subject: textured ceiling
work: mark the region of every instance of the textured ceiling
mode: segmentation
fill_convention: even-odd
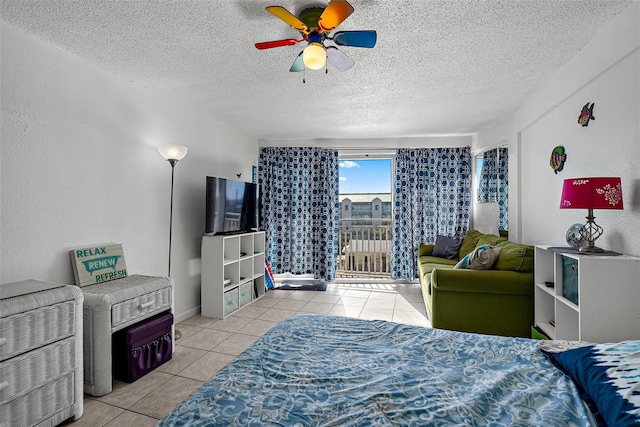
[[[137,1],[115,1],[1,0],[1,19],[125,79],[205,112],[258,138],[269,140],[292,139],[377,138],[471,133],[481,131],[516,109],[523,99],[556,69],[574,56],[603,26],[628,5],[630,0],[611,1],[599,0],[461,0],[439,1],[413,0],[349,0],[356,10],[337,30],[376,29],[379,41],[374,49],[339,48],[357,63],[349,71],[306,71],[306,84],[302,74],[287,71],[303,46],[298,45],[258,51],[254,43],[300,36],[296,31],[264,10],[267,5],[281,5],[296,14],[308,6],[324,6],[328,2],[283,0]]]

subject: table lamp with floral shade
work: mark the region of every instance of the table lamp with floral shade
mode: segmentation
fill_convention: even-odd
[[[594,245],[595,241],[603,234],[603,229],[595,223],[595,218],[593,214],[593,209],[611,209],[622,210],[623,206],[621,180],[619,177],[592,177],[588,178],[574,178],[564,180],[560,206],[561,209],[588,209],[587,221],[580,229],[581,240],[586,244],[580,247],[580,252],[595,253],[604,252],[604,250]]]

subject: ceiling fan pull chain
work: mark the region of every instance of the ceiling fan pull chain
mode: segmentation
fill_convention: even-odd
[[[303,70],[303,84],[307,83],[306,82],[306,66]]]

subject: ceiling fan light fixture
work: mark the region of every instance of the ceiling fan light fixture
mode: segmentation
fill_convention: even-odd
[[[306,41],[307,46],[297,55],[289,71],[294,72],[302,72],[307,69],[318,70],[324,68],[327,73],[327,62],[338,71],[346,71],[354,65],[354,61],[333,45],[366,48],[374,48],[378,36],[375,30],[362,30],[340,31],[333,34],[333,30],[337,27],[355,11],[347,0],[330,0],[326,7],[316,6],[307,7],[296,16],[281,6],[270,6],[265,9],[273,15],[299,32],[303,38],[297,39],[287,39],[256,43],[255,48],[262,50],[293,45]],[[325,41],[331,41],[330,45],[325,45]]]
[[[325,67],[326,59],[327,54],[324,47],[321,43],[315,42],[311,42],[303,51],[302,57],[304,65],[308,68],[313,70],[317,70],[321,69]]]

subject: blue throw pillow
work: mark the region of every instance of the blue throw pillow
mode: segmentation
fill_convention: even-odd
[[[624,341],[617,343],[594,344],[579,348],[557,352],[541,347],[542,352],[547,355],[551,362],[572,379],[598,419],[610,426],[618,426],[637,425],[640,421],[640,341]]]
[[[458,259],[459,253],[460,248],[463,240],[459,239],[451,238],[446,236],[438,235],[436,239],[435,245],[431,256],[455,260]]]

